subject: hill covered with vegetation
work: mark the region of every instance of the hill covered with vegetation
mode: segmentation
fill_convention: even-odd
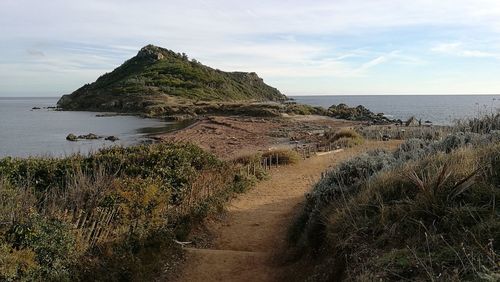
[[[205,102],[209,101],[224,102],[259,101],[283,101],[288,99],[276,89],[264,83],[262,79],[255,73],[235,72],[226,72],[206,66],[195,60],[190,60],[186,54],[180,54],[157,46],[147,45],[140,50],[136,56],[130,59],[110,73],[104,74],[94,82],[83,86],[71,94],[63,96],[58,103],[59,107],[66,110],[106,110],[125,112],[145,112],[148,108],[161,104],[183,104],[187,102]]]

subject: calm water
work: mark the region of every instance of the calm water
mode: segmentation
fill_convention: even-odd
[[[97,117],[95,112],[64,112],[48,110],[42,108],[56,105],[58,98],[0,98],[0,157],[9,156],[16,156],[23,157],[33,155],[48,155],[59,156],[79,152],[84,154],[105,146],[137,144],[146,140],[148,134],[166,132],[172,130],[181,125],[177,123],[165,122],[157,120],[128,116]],[[64,140],[69,133],[79,135],[91,133],[104,136],[114,135],[121,139],[116,142],[101,140],[84,140],[76,142],[71,142]],[[37,110],[30,110],[35,106],[43,109]]]
[[[318,106],[322,106],[327,108],[333,104],[337,104],[344,103],[350,106],[362,105],[376,113],[383,113],[392,118],[406,120],[412,116],[414,116],[424,121],[429,120],[436,124],[451,124],[454,120],[459,119],[478,116],[478,113],[489,113],[496,111],[500,108],[500,95],[434,95],[430,96],[424,95],[374,95],[372,96],[292,96],[299,103],[303,103]]]

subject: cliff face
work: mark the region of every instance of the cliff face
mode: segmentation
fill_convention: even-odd
[[[104,74],[94,82],[83,86],[71,94],[62,96],[57,105],[65,110],[97,110],[130,111],[139,112],[145,108],[168,100],[209,101],[231,102],[238,101],[283,101],[287,98],[276,89],[264,83],[262,79],[255,73],[233,72],[225,72],[208,67],[194,60],[189,60],[185,54],[179,54],[169,50],[151,45],[142,48],[136,56],[127,61],[110,73]]]

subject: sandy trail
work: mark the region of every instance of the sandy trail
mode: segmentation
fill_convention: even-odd
[[[349,149],[336,153],[312,157],[294,165],[276,168],[271,171],[269,179],[259,183],[250,191],[233,200],[228,208],[228,215],[224,220],[210,224],[209,229],[215,236],[214,247],[210,249],[201,249],[187,248],[187,261],[178,281],[280,281],[281,272],[283,271],[273,258],[285,246],[286,231],[304,199],[304,195],[319,178],[326,169],[367,150],[378,148],[393,149],[399,144],[398,140],[389,142],[368,142],[364,145]]]

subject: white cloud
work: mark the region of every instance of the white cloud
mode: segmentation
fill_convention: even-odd
[[[500,59],[500,54],[489,52],[479,50],[469,49],[460,42],[454,42],[450,43],[442,43],[438,44],[431,48],[431,51],[448,55],[452,55],[456,56],[476,58],[493,58]]]
[[[500,48],[487,50],[454,44],[454,39],[486,32],[490,38],[500,35],[500,1],[496,0],[376,0],[311,0],[258,0],[247,2],[224,0],[198,0],[184,1],[162,0],[94,0],[78,1],[56,0],[47,1],[31,0],[1,0],[0,7],[0,68],[16,68],[16,74],[31,73],[35,70],[45,71],[43,77],[49,77],[51,73],[72,73],[65,76],[68,82],[62,82],[62,91],[69,91],[88,81],[89,72],[96,77],[104,71],[110,71],[124,60],[134,55],[141,46],[151,43],[185,53],[209,65],[226,70],[242,70],[255,71],[268,80],[277,81],[276,86],[288,92],[286,79],[300,82],[300,78],[323,77],[339,78],[369,76],[381,65],[396,64],[406,68],[425,65],[427,60],[418,45],[425,45],[425,33],[444,32],[436,35],[452,42],[434,46],[433,51],[463,57],[498,57]],[[30,86],[29,82],[17,85],[19,90]],[[400,69],[394,69],[394,74],[387,77],[398,77]],[[0,78],[0,95],[2,82],[6,82],[6,76]],[[11,90],[17,86],[9,82]],[[31,53],[31,58],[22,57]]]

